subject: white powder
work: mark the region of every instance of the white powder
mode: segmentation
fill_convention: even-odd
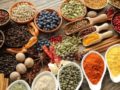
[[[45,75],[43,76],[42,76],[38,79],[33,88],[33,90],[55,90],[56,86],[54,78],[51,76]]]

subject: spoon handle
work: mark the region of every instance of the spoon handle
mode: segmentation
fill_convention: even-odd
[[[107,23],[105,23],[100,26],[94,26],[96,27],[96,31],[99,32],[103,30],[108,30],[109,28],[109,24]]]
[[[90,22],[90,24],[95,25],[93,24],[100,23],[107,21],[108,18],[106,14],[102,14],[94,18],[91,18],[87,17],[87,18]]]
[[[112,31],[108,31],[102,34],[100,34],[101,38],[101,39],[105,39],[110,37],[113,36],[113,32]]]

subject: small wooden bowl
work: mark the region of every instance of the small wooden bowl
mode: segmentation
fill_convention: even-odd
[[[94,8],[88,5],[85,1],[86,0],[81,0],[88,8],[96,10],[99,10],[104,8],[108,5],[108,0],[106,0],[107,2],[106,4],[101,7],[97,8]],[[100,0],[98,0],[98,1],[99,1]]]
[[[0,9],[0,11],[4,11],[8,13],[8,20],[5,20],[7,21],[2,24],[0,24],[0,27],[6,25],[10,20],[10,16],[8,11],[4,9]]]
[[[2,38],[2,40],[0,40],[0,49],[2,47],[5,41],[5,37],[4,33],[0,30],[0,35]]]
[[[115,32],[116,31],[119,35],[120,33],[120,31],[119,31],[115,29],[115,25],[114,25],[113,21],[117,14],[120,14],[120,11],[117,11],[113,16],[111,22],[112,26]]]
[[[120,7],[113,4],[111,0],[109,0],[109,4],[119,9],[120,9]]]
[[[9,13],[12,20],[20,24],[23,24],[31,22],[34,18],[34,15],[33,18],[32,16],[30,20],[22,21],[16,21],[12,16],[12,9],[18,5],[24,3],[26,3],[33,7],[34,11],[35,9],[35,15],[37,11],[36,10],[36,9],[32,3],[25,1],[20,1],[22,2],[18,2],[13,5],[9,10]]]
[[[48,30],[44,30],[38,27],[40,26],[37,25],[37,21],[36,23],[39,13],[40,14],[41,11],[43,11],[42,9],[40,12],[36,14],[34,21],[35,25],[37,28],[39,30],[44,33],[51,33],[56,31],[59,30],[60,26],[61,27],[63,20],[62,21],[62,16],[56,11],[52,9],[43,9],[51,12],[53,12],[53,11],[57,12],[57,13],[61,20],[60,23],[57,28],[56,28],[52,30],[46,31]]]
[[[68,0],[64,0],[64,1],[60,6],[59,11],[62,16],[65,20],[70,21],[82,20],[85,16],[87,12],[87,7],[85,5],[85,14],[82,16],[72,19],[66,17],[62,14],[62,10],[61,10],[63,3],[68,2]],[[82,3],[80,0],[79,1]],[[84,4],[83,3],[83,5],[84,5]]]

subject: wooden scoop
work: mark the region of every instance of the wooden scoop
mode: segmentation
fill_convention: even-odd
[[[99,38],[95,40],[95,39],[91,41],[92,42],[88,44],[84,43],[86,42],[86,39],[91,38],[95,38],[93,37],[89,37],[91,34],[84,38],[83,39],[83,44],[84,46],[88,46],[101,42],[102,40],[110,37],[113,36],[113,32],[112,31],[108,31],[106,32],[102,34],[101,34],[94,32],[98,35],[100,36],[98,36]]]
[[[108,30],[109,28],[109,24],[107,23],[105,23],[100,26],[95,26],[89,27],[79,32],[79,36],[82,38],[90,34],[90,33],[103,31],[104,30]]]
[[[92,25],[99,23],[101,23],[107,21],[108,18],[106,14],[102,14],[94,18],[87,17],[81,20],[77,20],[78,21],[71,22],[65,25],[64,30],[65,30],[65,33],[66,35],[70,35],[80,31],[80,30],[82,30]],[[74,28],[72,28],[73,30],[70,30],[70,28],[71,26],[74,26]],[[85,24],[83,23],[85,20],[87,23]],[[81,23],[81,24],[78,24],[77,26],[76,23]],[[75,27],[74,25],[76,25]],[[83,23],[83,24],[82,23]]]

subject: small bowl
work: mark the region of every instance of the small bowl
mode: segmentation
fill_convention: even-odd
[[[18,5],[24,3],[26,3],[30,5],[30,7],[31,5],[34,10],[35,10],[35,14],[36,14],[36,9],[32,3],[25,1],[20,1],[22,2],[18,2],[14,4],[13,5],[9,10],[9,13],[12,20],[20,24],[23,24],[31,22],[34,18],[35,15],[32,17],[31,18],[30,20],[22,21],[16,21],[12,16],[12,9]]]
[[[61,67],[58,73],[57,77],[58,83],[59,81],[59,75],[63,68],[70,65],[74,65],[75,66],[80,70],[81,74],[81,80],[75,90],[79,90],[80,86],[81,87],[83,80],[83,74],[80,66],[77,64],[73,62],[69,62],[69,63]],[[61,90],[60,86],[60,82],[59,85],[59,90]]]
[[[107,54],[110,49],[117,46],[120,46],[120,44],[116,44],[112,46],[108,48],[108,49],[105,54],[105,58],[107,65],[108,70],[110,75],[111,80],[115,83],[119,83],[120,81],[120,74],[118,77],[114,77],[111,72],[111,71],[107,62]]]
[[[0,27],[5,25],[10,21],[10,17],[8,11],[4,9],[0,9],[0,11],[4,11],[8,13],[8,19],[2,24],[0,24]]]
[[[120,31],[116,30],[115,27],[114,23],[113,22],[114,17],[118,14],[120,14],[120,11],[117,11],[113,16],[111,22],[113,28],[116,32],[120,34]]]
[[[106,63],[103,56],[99,53],[95,51],[91,51],[87,53],[83,58],[81,63],[82,69],[83,72],[88,83],[91,90],[101,90],[102,83],[106,70]],[[101,56],[103,61],[104,61],[104,70],[101,78],[97,84],[96,85],[92,84],[88,77],[87,76],[84,70],[83,63],[86,57],[90,54],[92,53],[95,53]],[[93,72],[94,72],[94,71],[93,70]]]
[[[2,47],[5,41],[5,37],[4,33],[0,30],[0,37],[1,35],[3,40],[0,40],[1,45],[0,43],[0,49]]]
[[[52,75],[52,73],[48,71],[45,71],[37,75],[33,81],[32,85],[31,90],[33,90],[33,88],[36,83],[40,77],[45,75],[50,76],[54,79],[56,86],[55,90],[58,90],[58,84],[59,86],[57,79],[56,81],[56,77],[55,77],[53,73]]]
[[[97,8],[94,8],[88,5],[85,1],[86,0],[81,0],[88,8],[96,10],[99,10],[104,8],[108,5],[108,0],[106,0],[107,2],[106,4],[101,7]],[[98,1],[99,1],[100,0],[98,0]]]
[[[26,86],[27,90],[31,90],[31,89],[27,82],[23,80],[17,80],[12,83],[10,85],[7,89],[8,90],[15,84],[18,83],[22,83]]]
[[[111,0],[109,0],[109,4],[119,9],[120,9],[120,7],[117,6],[112,3]]]
[[[63,18],[68,21],[76,21],[76,20],[82,20],[85,16],[87,12],[87,7],[86,6],[84,6],[85,7],[85,14],[82,16],[72,19],[66,17],[62,14],[62,10],[61,9],[63,4],[66,2],[68,2],[68,0],[64,0],[64,2],[61,5],[59,9],[59,11]],[[79,0],[82,3],[81,1]],[[84,4],[83,5],[84,5]]]
[[[56,11],[52,9],[44,9],[44,10],[52,12],[54,11],[57,12],[57,13],[61,20],[60,23],[57,28],[56,28],[52,30],[46,31],[48,30],[44,30],[38,27],[40,26],[37,25],[37,21],[36,23],[39,13],[40,14],[41,11],[43,11],[42,9],[40,12],[36,14],[34,21],[35,25],[37,28],[39,30],[44,33],[51,33],[56,31],[59,30],[60,26],[61,27],[63,21],[62,20],[62,16]]]

